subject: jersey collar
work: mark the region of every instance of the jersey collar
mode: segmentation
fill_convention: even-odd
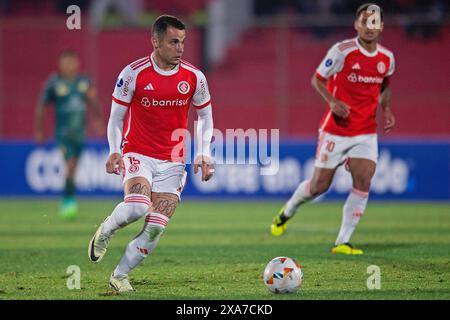
[[[375,57],[378,53],[378,43],[376,49],[374,52],[370,52],[365,49],[365,48],[361,46],[358,40],[358,36],[357,38],[356,36],[355,41],[357,45],[357,46],[361,52],[362,53],[366,56],[369,57]]]
[[[154,59],[153,52],[152,52],[150,56],[151,58],[152,64],[155,71],[161,75],[165,76],[169,76],[173,75],[177,73],[179,69],[179,63],[174,69],[167,71],[162,69],[157,66]]]

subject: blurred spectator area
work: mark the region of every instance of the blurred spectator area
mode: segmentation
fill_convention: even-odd
[[[205,8],[207,0],[191,0],[187,1],[183,0],[37,0],[0,0],[0,13],[4,16],[29,16],[36,15],[49,17],[64,14],[66,13],[66,8],[71,5],[77,5],[84,13],[88,10],[95,4],[107,3],[107,6],[117,11],[121,7],[116,4],[120,2],[127,3],[131,6],[138,6],[141,11],[167,12],[169,11],[173,14],[177,14],[188,15]]]
[[[226,29],[216,30],[215,22],[227,23],[221,1],[163,1],[142,1],[140,10],[150,12],[148,21],[140,16],[138,25],[122,25],[93,32],[87,16],[83,14],[81,30],[67,31],[65,8],[71,4],[79,4],[83,12],[92,5],[92,1],[16,1],[0,0],[0,138],[32,139],[34,109],[44,82],[50,73],[55,71],[58,54],[63,48],[75,48],[80,52],[83,70],[91,76],[99,92],[106,121],[109,114],[111,94],[120,71],[127,63],[151,53],[149,30],[154,17],[162,13],[174,14],[183,18],[189,25],[185,59],[200,67],[209,67],[206,72],[213,100],[215,126],[223,130],[227,128],[279,128],[282,137],[315,137],[319,121],[326,107],[311,87],[310,81],[315,69],[331,45],[340,40],[353,37],[352,23],[354,9],[360,1],[349,1],[348,7],[343,5],[347,1],[316,1],[323,5],[319,7],[311,1],[283,1],[274,8],[271,1],[252,2],[250,8],[252,18],[245,21],[238,30],[237,36],[230,37],[223,48],[223,57],[215,64],[205,60],[204,49],[208,41],[208,30],[218,31],[219,36]],[[396,57],[397,67],[392,83],[393,97],[392,105],[398,124],[391,137],[450,137],[450,39],[450,27],[443,17],[432,33],[421,33],[425,18],[418,24],[411,23],[413,15],[402,15],[400,20],[387,19],[381,43],[393,51]],[[408,0],[386,2],[385,11],[419,10]],[[339,19],[318,20],[320,9],[343,12]],[[197,18],[203,14],[210,15],[210,22],[202,24]],[[47,133],[51,135],[53,119],[49,117],[46,124]],[[428,8],[430,3],[440,5],[440,1],[417,1]],[[306,14],[304,19],[299,21],[297,13]],[[307,23],[315,15],[315,23]]]

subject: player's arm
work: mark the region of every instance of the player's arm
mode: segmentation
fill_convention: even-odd
[[[110,116],[108,121],[107,132],[107,136],[109,147],[109,156],[106,165],[106,169],[107,173],[121,174],[123,166],[121,150],[124,120],[130,106],[131,106],[131,102],[135,89],[135,75],[133,70],[128,66],[123,69],[118,78],[118,81],[113,92],[112,99]],[[126,91],[123,79],[128,79],[133,79],[127,84]]]
[[[197,151],[196,158],[194,162],[194,173],[196,174],[201,167],[202,173],[202,181],[208,181],[212,176],[214,172],[214,166],[211,157],[210,145],[213,134],[213,127],[212,108],[210,103],[209,105],[201,109],[197,109],[198,118],[196,131],[197,147]]]
[[[123,166],[121,154],[121,145],[122,141],[123,127],[125,116],[128,110],[128,107],[123,106],[114,101],[112,101],[111,111],[108,123],[107,130],[107,136],[109,147],[109,157],[106,164],[106,169],[107,173],[111,173],[120,174]]]
[[[391,109],[391,98],[392,94],[390,86],[390,80],[395,70],[395,59],[393,55],[390,58],[390,63],[388,71],[386,74],[380,90],[380,104],[382,108],[384,120],[384,132],[387,133],[393,129],[395,125],[395,118]]]
[[[350,111],[350,107],[340,100],[334,97],[328,90],[326,84],[326,80],[319,78],[316,73],[313,77],[311,82],[313,87],[329,106],[332,112],[333,113],[340,117],[345,118],[349,115]]]
[[[202,172],[202,181],[207,181],[214,175],[214,167],[210,152],[210,145],[213,133],[213,121],[212,114],[211,99],[207,83],[206,78],[202,72],[198,71],[196,74],[197,78],[197,83],[195,92],[192,100],[193,106],[197,109],[198,119],[196,134],[197,144],[198,148],[195,160],[194,161],[194,173],[196,174],[200,168]]]
[[[101,105],[98,96],[96,88],[92,86],[90,86],[87,91],[86,95],[88,104],[92,110],[94,125],[97,134],[101,135],[104,131],[103,114]]]
[[[319,94],[330,107],[331,111],[338,116],[345,118],[349,115],[350,111],[350,107],[343,102],[336,98],[328,91],[327,86],[327,80],[336,73],[341,71],[344,64],[345,57],[338,47],[339,44],[336,44],[328,51],[326,57],[322,61],[312,78],[311,83],[316,92]]]
[[[45,86],[37,104],[35,111],[34,132],[35,140],[38,144],[42,144],[45,140],[44,131],[44,122],[45,108],[52,103],[54,103],[55,99],[53,88],[53,81],[51,77],[45,84]]]
[[[381,89],[380,98],[380,104],[382,108],[384,120],[384,132],[387,133],[393,129],[395,125],[395,118],[391,109],[391,89],[389,85],[389,77],[388,77],[384,79]]]

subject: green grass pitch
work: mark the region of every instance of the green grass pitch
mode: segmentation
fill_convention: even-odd
[[[88,261],[87,251],[88,243],[97,226],[113,209],[117,202],[111,200],[97,201],[80,201],[80,218],[71,222],[60,220],[56,214],[58,203],[54,201],[24,201],[2,200],[0,204],[0,299],[243,299],[450,299],[450,204],[432,204],[370,203],[352,240],[367,252],[362,256],[334,256],[329,252],[340,226],[342,203],[324,203],[310,204],[302,208],[290,224],[287,233],[276,239],[269,234],[269,223],[282,202],[196,202],[188,200],[181,203],[155,251],[136,269],[130,274],[130,280],[138,292],[116,295],[109,290],[108,281],[110,274],[119,260],[127,243],[142,227],[142,220],[137,222],[118,232],[111,242],[107,255],[98,265]],[[297,294],[279,295],[271,294],[262,283],[262,273],[267,262],[280,255],[294,257],[302,266],[305,277],[301,290]],[[375,264],[381,269],[381,290],[367,290],[367,267]],[[67,268],[71,265],[78,265],[81,271],[81,289],[68,290],[67,285]]]

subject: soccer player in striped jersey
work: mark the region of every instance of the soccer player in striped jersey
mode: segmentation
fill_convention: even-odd
[[[337,43],[330,49],[318,68],[312,80],[312,85],[327,104],[327,110],[321,122],[313,177],[309,180],[303,181],[273,220],[271,227],[272,234],[276,236],[283,234],[289,221],[301,205],[310,201],[327,191],[332,182],[337,167],[344,164],[351,174],[353,182],[353,188],[344,204],[342,224],[332,252],[342,254],[363,254],[362,250],[355,247],[350,243],[350,239],[366,208],[371,180],[375,172],[378,154],[376,112],[379,103],[383,112],[385,134],[395,126],[395,119],[390,106],[391,94],[389,83],[395,68],[393,53],[378,43],[379,37],[383,29],[383,14],[380,7],[371,3],[366,3],[358,8],[354,25],[358,37]]]
[[[179,202],[186,178],[184,149],[179,147],[184,141],[182,136],[177,140],[173,138],[173,132],[187,129],[188,112],[192,106],[198,114],[197,139],[199,146],[194,165],[194,174],[201,168],[203,181],[207,181],[212,177],[214,170],[210,157],[210,144],[213,130],[212,109],[206,78],[200,70],[182,59],[186,34],[185,25],[175,17],[165,15],[160,17],[154,22],[151,40],[153,47],[153,52],[145,57],[131,63],[123,69],[118,78],[112,97],[112,104],[108,127],[108,138],[110,153],[105,169],[109,173],[123,174],[124,199],[98,228],[89,245],[88,253],[91,261],[99,262],[106,252],[108,243],[115,232],[144,216],[145,220],[143,229],[128,245],[122,258],[110,277],[110,287],[119,292],[134,291],[128,279],[128,273],[154,250]]]

